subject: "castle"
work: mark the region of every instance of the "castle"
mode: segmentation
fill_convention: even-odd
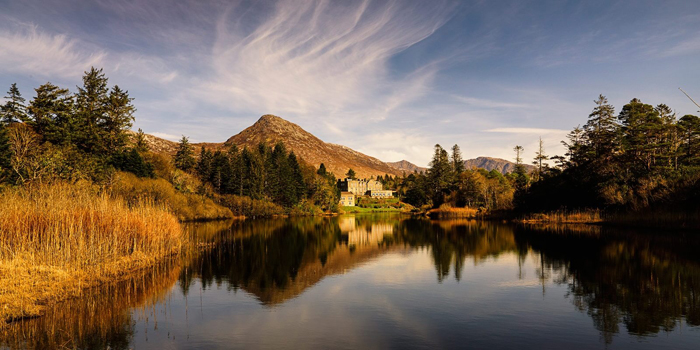
[[[380,181],[374,180],[359,180],[347,178],[343,180],[339,180],[339,184],[340,190],[346,192],[350,192],[354,194],[359,196],[364,195],[369,191],[380,191],[384,189]]]
[[[359,180],[347,178],[343,180],[338,180],[338,185],[341,191],[341,199],[340,204],[343,206],[354,206],[356,201],[356,196],[361,196],[368,195],[373,198],[393,198],[393,191],[389,190],[384,190],[382,183],[376,180]]]

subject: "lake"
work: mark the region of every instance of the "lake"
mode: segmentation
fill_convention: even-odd
[[[302,218],[200,223],[187,226],[194,244],[199,248],[116,285],[105,286],[86,293],[85,297],[51,307],[44,317],[14,323],[0,333],[1,347],[18,348],[205,349],[252,348],[320,348],[361,349],[384,348],[567,349],[700,349],[700,240],[692,233],[627,230],[586,226],[526,226],[484,221],[415,219],[397,214]]]

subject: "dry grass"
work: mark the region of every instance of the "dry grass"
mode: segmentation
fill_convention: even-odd
[[[429,216],[434,219],[446,219],[451,218],[453,219],[460,218],[464,219],[469,218],[475,218],[479,217],[480,213],[477,209],[468,207],[462,208],[457,208],[444,204],[437,209],[433,209],[427,212]]]
[[[217,204],[211,199],[206,196],[190,192],[190,189],[183,189],[183,191],[178,191],[171,183],[164,179],[157,179],[139,178],[130,173],[120,172],[116,175],[116,180],[111,189],[113,196],[123,198],[130,204],[136,204],[145,200],[147,202],[151,201],[157,204],[165,206],[182,221],[192,221],[207,220],[228,219],[234,217],[233,213],[229,209]]]
[[[99,194],[94,186],[55,184],[33,188],[9,189],[0,194],[0,321],[40,315],[46,304],[79,295],[83,289],[119,279],[138,269],[153,265],[162,258],[179,253],[183,245],[185,237],[177,219],[164,208],[151,202],[142,202],[129,206],[122,200],[111,198],[104,194]]]
[[[597,210],[589,210],[567,211],[562,210],[546,213],[537,213],[529,214],[515,221],[526,223],[557,223],[561,224],[580,223],[600,223],[604,221],[601,211]]]

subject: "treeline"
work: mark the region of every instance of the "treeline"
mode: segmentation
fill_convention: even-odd
[[[68,89],[59,87],[49,82],[35,89],[36,95],[27,105],[16,84],[12,84],[3,104],[0,108],[0,180],[7,183],[20,184],[55,179],[73,180],[84,179],[95,181],[104,180],[113,169],[132,171],[142,176],[153,176],[153,170],[135,149],[127,147],[128,136],[127,132],[133,124],[135,108],[127,91],[116,85],[110,88],[107,79],[101,69],[91,68],[83,77],[83,85],[78,87],[76,93],[71,93]]]
[[[511,209],[515,187],[522,177],[527,177],[521,164],[519,166],[520,171],[504,175],[495,170],[489,171],[482,169],[466,169],[464,163],[459,146],[454,145],[449,153],[439,145],[436,145],[434,154],[429,168],[426,173],[414,173],[404,177],[398,184],[398,192],[402,200],[417,207],[429,207],[436,208],[441,206],[482,208],[489,210]]]
[[[586,124],[573,130],[564,144],[567,150],[566,155],[549,158],[556,162],[555,166],[544,165],[538,168],[537,180],[516,193],[516,203],[518,210],[527,212],[566,209],[610,209],[616,211],[636,211],[653,207],[676,207],[683,210],[698,208],[697,200],[700,196],[700,118],[693,115],[685,115],[679,118],[665,103],[654,106],[644,103],[638,99],[633,99],[616,114],[613,107],[602,94],[595,102],[595,107],[589,116]],[[539,154],[544,153],[541,146]]]
[[[273,203],[284,208],[296,208],[311,212],[316,207],[326,211],[336,211],[339,197],[335,176],[327,171],[323,163],[317,170],[296,157],[295,152],[288,152],[284,144],[280,142],[273,147],[262,143],[252,149],[247,148],[239,149],[235,144],[224,150],[213,151],[202,147],[197,160],[194,156],[194,148],[184,136],[178,144],[178,149],[174,159],[176,166],[184,171],[196,173],[202,181],[210,185],[218,194],[248,197],[253,200]],[[225,203],[240,203],[251,208],[260,206],[249,202],[228,198]],[[268,207],[261,215],[266,215],[275,211]],[[233,211],[237,211],[238,205],[234,205]]]
[[[49,82],[35,89],[36,95],[28,102],[21,94],[16,84],[12,84],[0,109],[0,187],[19,186],[34,189],[42,185],[61,186],[66,183],[76,188],[82,188],[78,181],[95,185],[95,196],[106,194],[131,206],[146,204],[166,208],[180,220],[202,220],[232,217],[231,211],[215,203],[212,191],[194,177],[173,167],[170,157],[149,152],[143,131],[132,135],[129,131],[134,121],[135,108],[127,91],[116,86],[109,87],[107,78],[102,70],[93,67],[82,76],[82,86],[78,86],[75,93]]]

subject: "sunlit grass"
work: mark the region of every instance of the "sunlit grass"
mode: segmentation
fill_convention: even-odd
[[[55,184],[30,188],[9,189],[0,194],[0,321],[40,315],[45,304],[79,295],[82,289],[118,279],[135,270],[152,265],[162,258],[179,253],[185,240],[179,221],[164,207],[149,201],[142,201],[129,205],[123,200],[112,198],[89,185],[77,185]]]
[[[528,214],[518,219],[517,221],[525,223],[599,223],[605,221],[600,210],[576,210],[572,211],[561,210],[545,213],[536,213]]]

